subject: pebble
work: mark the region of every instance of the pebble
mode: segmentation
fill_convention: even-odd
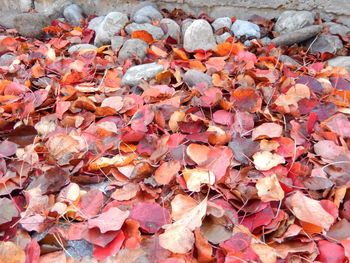
[[[192,52],[196,50],[211,50],[215,48],[216,46],[216,42],[211,25],[205,20],[203,19],[199,19],[194,21],[193,22],[190,26],[189,26],[185,32],[184,37],[184,43],[183,45],[186,51]]]
[[[138,24],[136,23],[131,23],[125,27],[126,32],[129,34],[130,34],[135,31],[142,30],[146,31],[152,35],[154,39],[161,39],[164,35],[164,34],[163,30],[159,27],[153,25],[149,23]]]
[[[84,18],[82,9],[77,5],[76,4],[72,4],[67,6],[64,8],[63,14],[66,20],[69,23],[74,26],[78,26],[80,25],[80,21]]]
[[[329,33],[334,34],[332,35],[337,35],[346,36],[349,32],[350,34],[350,28],[344,25],[332,22],[329,22],[325,24],[329,27]]]
[[[113,51],[118,50],[121,48],[125,40],[125,38],[121,36],[113,36],[111,39],[111,47]]]
[[[221,43],[225,42],[230,36],[231,38],[231,34],[228,32],[226,32],[220,35],[217,35],[216,37],[216,41],[218,44]]]
[[[97,31],[98,28],[103,21],[105,17],[106,16],[100,16],[96,17],[90,20],[89,25],[88,23],[88,28],[92,30]]]
[[[314,22],[314,14],[308,11],[284,11],[279,17],[276,22],[274,29],[276,32],[283,33],[291,32],[313,24]]]
[[[85,50],[97,50],[97,47],[93,45],[89,44],[77,44],[72,46],[68,49],[68,53],[71,54],[75,52],[77,52]]]
[[[16,59],[16,55],[12,53],[7,53],[3,54],[0,58],[0,66],[10,66],[15,59]]]
[[[164,67],[154,62],[155,63],[151,63],[134,66],[129,68],[122,78],[122,85],[136,86],[140,83],[142,79],[147,80],[148,80],[154,77],[158,73],[162,72],[164,69]]]
[[[208,75],[198,70],[190,69],[184,75],[183,79],[186,84],[190,87],[192,87],[197,85],[200,83],[205,83],[209,86],[212,86],[212,78]]]
[[[188,18],[184,20],[183,21],[181,25],[181,30],[182,38],[184,38],[185,33],[188,28],[193,22],[194,20],[190,18]]]
[[[124,60],[130,58],[137,57],[141,59],[142,59],[146,56],[148,47],[148,44],[144,41],[140,39],[128,39],[123,45],[119,52],[118,57],[119,59]]]
[[[124,14],[119,12],[110,12],[104,19],[96,31],[95,44],[98,47],[105,44],[109,44],[111,41],[112,36],[120,32],[120,31],[127,23],[129,21],[127,15]]]
[[[178,42],[179,44],[181,34],[181,30],[179,25],[173,20],[168,18],[165,18],[160,21],[161,28],[163,29],[166,38],[167,37],[169,36]]]
[[[231,28],[231,30],[234,34],[235,36],[239,38],[243,36],[244,36],[248,38],[260,38],[260,30],[259,26],[255,24],[248,21],[242,20],[236,20],[233,24]]]
[[[230,17],[222,17],[215,19],[213,23],[212,21],[212,26],[214,29],[214,31],[216,31],[222,28],[231,28],[232,22]]]
[[[133,18],[132,20],[137,23],[150,23],[153,21],[158,21],[162,19],[163,17],[163,16],[155,7],[151,5],[147,5],[139,9],[134,13]]]
[[[301,66],[298,62],[289,56],[285,55],[281,55],[279,58],[279,60],[285,64],[285,65],[290,66]]]
[[[339,38],[338,36],[332,35],[320,35],[314,42],[311,38],[308,42],[309,42],[310,50],[311,53],[322,53],[326,52],[334,54],[340,49],[344,47],[343,46],[342,42]]]
[[[329,60],[328,61],[328,65],[332,66],[333,67],[345,67],[350,73],[350,56],[340,56],[333,58]]]

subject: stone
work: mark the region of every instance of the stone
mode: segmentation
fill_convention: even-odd
[[[339,56],[334,58],[333,58],[327,61],[329,66],[336,67],[342,67],[346,68],[350,73],[350,56]]]
[[[183,79],[186,84],[190,87],[192,87],[197,85],[200,83],[206,83],[209,87],[212,86],[212,77],[198,70],[190,69],[184,75]]]
[[[163,15],[152,5],[149,5],[142,7],[136,11],[133,15],[132,20],[137,23],[150,23],[153,21],[160,21],[163,17]]]
[[[329,23],[324,23],[328,26],[329,30],[329,34],[330,33],[334,35],[346,36],[349,32],[350,34],[350,28],[344,25],[332,22],[327,22]]]
[[[235,36],[239,38],[243,36],[244,36],[247,38],[260,38],[260,30],[259,26],[255,24],[248,21],[242,20],[236,20],[233,24],[231,28],[231,30]]]
[[[1,25],[7,28],[14,28],[18,31],[20,35],[27,37],[33,37],[38,38],[42,36],[43,34],[42,28],[50,24],[50,19],[46,16],[42,14],[36,13],[27,13],[5,12],[1,12],[0,17],[0,25]]]
[[[276,45],[276,46],[291,45],[302,42],[311,38],[315,36],[321,32],[324,26],[320,25],[311,25],[313,26],[308,26],[297,30],[295,31],[283,34],[271,40],[273,41],[270,41]]]
[[[285,65],[290,66],[301,66],[297,61],[290,57],[286,55],[281,55],[279,58],[279,60],[285,64]]]
[[[216,37],[216,41],[218,44],[221,43],[225,42],[228,38],[232,36],[229,32],[226,32],[220,35],[217,35]]]
[[[170,37],[177,41],[179,44],[181,34],[181,30],[179,25],[173,20],[168,18],[165,18],[160,21],[160,25],[164,32],[165,36],[166,37]]]
[[[317,36],[316,40],[311,40],[310,38],[308,45],[311,53],[322,53],[326,52],[334,54],[340,49],[344,47],[343,46],[342,42],[339,38],[338,36],[330,35],[322,35],[318,37]]]
[[[140,39],[128,39],[123,45],[119,52],[118,57],[119,59],[124,60],[130,58],[138,57],[138,58],[142,59],[146,56],[148,47],[148,44],[144,41]]]
[[[275,32],[284,33],[291,32],[313,24],[314,22],[314,14],[308,11],[284,11],[278,18],[274,27]]]
[[[261,43],[265,46],[269,45],[271,43],[271,39],[269,37],[265,37],[260,39]]]
[[[215,19],[213,23],[212,21],[212,26],[214,29],[214,31],[216,31],[222,28],[229,28],[230,30],[232,23],[231,18],[229,17],[222,17]]]
[[[192,52],[196,50],[211,50],[215,48],[216,46],[216,42],[211,25],[205,20],[203,19],[199,19],[197,20],[196,20],[189,26],[185,32],[184,37],[184,41],[183,45],[186,51]]]
[[[131,23],[125,27],[126,32],[129,34],[130,34],[135,31],[142,30],[146,31],[152,35],[154,39],[161,39],[164,35],[164,34],[163,30],[159,27],[153,25],[149,23],[138,24],[136,23]]]
[[[137,85],[142,81],[140,80],[148,80],[152,78],[164,70],[164,67],[154,62],[155,63],[151,63],[134,66],[129,68],[122,78],[122,85],[136,86]]]
[[[64,8],[63,14],[66,20],[70,24],[75,26],[79,26],[80,25],[80,21],[84,18],[82,9],[77,5],[76,4],[72,4],[67,6]]]
[[[188,28],[193,22],[194,20],[190,18],[188,18],[184,20],[183,21],[181,25],[181,30],[182,38],[184,38],[185,33]]]
[[[2,67],[6,66],[10,66],[15,59],[16,59],[16,55],[12,53],[7,53],[3,54],[0,58],[0,66]]]
[[[122,46],[124,44],[125,38],[121,36],[113,36],[111,39],[111,46],[112,50],[119,50]]]
[[[72,53],[76,52],[91,50],[97,50],[97,47],[93,45],[89,44],[77,44],[72,46],[68,49],[68,53],[72,54]]]
[[[109,44],[111,41],[112,36],[113,36],[120,32],[120,31],[128,22],[129,21],[127,15],[124,14],[119,12],[111,12],[107,15],[106,15],[104,19],[98,28],[96,32],[96,35],[94,44],[99,47],[100,46],[105,44]]]
[[[105,17],[106,16],[100,16],[96,17],[90,20],[89,25],[88,23],[88,28],[94,31],[97,31],[100,25],[103,21]]]

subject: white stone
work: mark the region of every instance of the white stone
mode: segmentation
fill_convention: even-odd
[[[140,24],[135,23],[131,23],[125,27],[126,32],[129,34],[130,34],[135,31],[142,30],[146,31],[152,35],[154,39],[161,39],[164,35],[164,33],[162,29],[161,28],[148,23]]]
[[[231,28],[232,22],[230,17],[222,17],[215,19],[216,20],[212,23],[212,27],[214,28],[214,31],[218,30],[222,28]]]
[[[180,32],[181,30],[179,25],[173,20],[168,18],[165,18],[160,21],[161,28],[163,29],[163,30],[165,34],[165,38],[169,36],[174,39],[178,41],[176,42],[179,42],[181,34]]]
[[[149,64],[144,64],[131,67],[127,71],[124,75],[122,79],[122,85],[127,85],[134,86],[138,85],[141,81],[142,79],[147,80],[148,80],[154,77],[158,73],[162,72],[165,68],[163,66],[156,63],[147,63]]]
[[[345,67],[350,73],[350,56],[340,56],[333,58],[329,60],[328,61],[328,65],[332,66],[333,67]]]
[[[216,40],[218,44],[221,43],[225,42],[228,38],[232,36],[229,32],[226,32],[220,35],[216,36]]]
[[[88,23],[88,28],[92,30],[97,31],[97,30],[103,21],[105,17],[106,16],[100,16],[96,17],[90,20],[89,25]]]
[[[133,21],[137,23],[150,23],[153,21],[158,21],[162,19],[163,17],[161,13],[153,6],[152,5],[149,5],[145,6],[136,11],[133,16]]]
[[[278,18],[274,27],[275,32],[284,33],[291,32],[313,24],[314,22],[314,14],[308,11],[284,11]]]
[[[192,52],[196,50],[211,50],[215,48],[216,46],[216,42],[211,25],[205,20],[203,19],[198,19],[193,22],[187,29],[184,36],[184,47],[186,51]]]
[[[100,46],[105,44],[109,44],[111,41],[112,36],[113,36],[120,32],[120,31],[126,24],[129,21],[127,15],[124,14],[119,12],[110,12],[104,19],[98,28],[96,32],[95,43],[96,46]]]
[[[96,46],[89,44],[77,44],[72,46],[68,49],[68,53],[72,54],[72,53],[81,51],[85,50],[83,51],[92,50],[96,50],[97,48]]]
[[[239,38],[243,36],[250,38],[254,37],[255,38],[260,38],[260,30],[259,26],[255,24],[248,21],[242,20],[236,20],[233,24],[231,28],[231,30],[234,34],[235,36]]]
[[[82,9],[77,5],[76,4],[72,4],[67,6],[64,8],[63,14],[65,18],[71,25],[78,26],[80,25],[80,21],[84,18]]]
[[[128,58],[138,57],[138,58],[142,59],[146,56],[148,47],[148,44],[144,41],[140,39],[128,39],[123,45],[119,52],[118,57],[119,59],[124,60]]]

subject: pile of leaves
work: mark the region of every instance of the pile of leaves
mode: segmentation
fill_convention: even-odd
[[[343,68],[328,67],[321,56],[310,55],[304,47],[277,48],[254,40],[248,49],[238,39],[230,38],[212,51],[188,53],[172,38],[156,41],[142,31],[131,36],[145,40],[151,45],[144,63],[157,62],[166,69],[150,81],[144,81],[136,87],[122,86],[121,79],[128,67],[141,62],[136,58],[118,62],[116,53],[108,46],[68,54],[67,49],[74,43],[92,43],[94,33],[85,26],[73,27],[61,21],[54,21],[45,31],[48,37],[42,40],[22,38],[10,30],[0,42],[0,54],[13,53],[17,57],[11,64],[0,67],[0,134],[0,262],[74,262],[134,262],[226,262],[347,262],[350,258],[350,139],[350,73]],[[192,68],[212,76],[213,87],[203,83],[190,87],[183,82],[183,74]],[[285,53],[302,63],[301,67],[283,63],[279,59]]]

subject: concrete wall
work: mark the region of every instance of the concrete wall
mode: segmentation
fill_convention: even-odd
[[[269,18],[275,17],[284,10],[308,10],[322,13],[337,18],[342,22],[346,24],[350,24],[350,0],[163,0],[159,1],[153,0],[160,8],[164,8],[172,10],[174,8],[180,8],[195,15],[205,12],[214,17],[225,16],[235,16],[239,18],[247,19],[253,14],[259,14]],[[131,0],[16,0],[0,0],[0,11],[15,10],[27,11],[30,7],[34,7],[39,12],[50,13],[59,12],[65,4],[74,2],[81,5],[87,14],[94,13],[99,14],[105,14],[113,10],[130,13],[137,4],[145,1]]]

